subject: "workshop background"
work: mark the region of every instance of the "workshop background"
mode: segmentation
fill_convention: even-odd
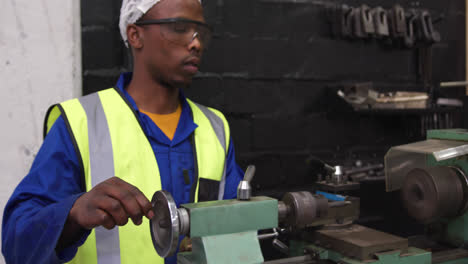
[[[257,170],[253,185],[257,193],[279,196],[285,191],[308,189],[317,178],[310,161],[313,156],[334,165],[350,165],[361,159],[362,163],[379,164],[389,147],[423,139],[426,129],[433,127],[468,127],[465,92],[463,88],[439,89],[440,81],[457,81],[466,79],[465,0],[392,1],[388,0],[363,1],[353,0],[204,0],[206,18],[215,28],[214,39],[205,55],[201,71],[186,94],[197,102],[217,108],[225,113],[230,123],[239,163],[244,169],[249,164],[256,164]],[[43,116],[49,105],[84,94],[113,86],[119,73],[128,69],[129,60],[118,31],[117,23],[121,0],[50,0],[46,1],[0,0],[0,76],[4,92],[0,99],[0,119],[3,124],[0,140],[0,166],[3,170],[3,182],[0,186],[0,205],[2,209],[16,186],[28,171],[42,141]],[[390,46],[380,40],[348,40],[332,36],[327,8],[334,4],[382,6],[390,9],[396,2],[406,8],[428,9],[437,21],[435,28],[441,34],[441,41],[433,45],[432,75],[424,77],[418,50]],[[432,95],[464,100],[464,108],[442,108],[414,111],[355,111],[337,96],[337,91],[356,84],[371,82],[378,91],[432,91]],[[375,207],[382,207],[392,196],[366,200],[377,201]],[[383,182],[364,187],[377,192],[383,191]],[[450,122],[428,122],[435,117],[442,117]],[[429,79],[431,88],[423,83]]]
[[[361,197],[361,214],[358,223],[405,237],[423,232],[424,227],[408,217],[399,202],[399,193],[385,193],[383,158],[390,147],[426,139],[426,129],[460,127],[467,127],[467,107],[436,107],[436,98],[455,98],[466,102],[465,88],[440,88],[440,82],[465,80],[466,73],[465,16],[465,0],[392,1],[384,0],[370,2],[355,0],[315,1],[311,0],[217,0],[203,2],[206,20],[214,27],[214,38],[204,56],[200,71],[190,88],[185,90],[186,95],[199,103],[219,109],[225,114],[230,124],[238,162],[244,170],[250,163],[258,167],[252,184],[255,195],[267,195],[280,199],[286,191],[312,190],[319,173],[314,160],[319,159],[333,165],[344,165],[348,167],[373,166],[379,169],[369,171],[372,177],[369,181],[362,181],[359,190],[350,194]],[[411,48],[391,44],[382,39],[345,39],[334,34],[330,10],[341,4],[357,7],[366,4],[373,8],[379,6],[390,10],[396,3],[407,9],[428,10],[441,37],[438,43],[420,43]],[[83,82],[83,93],[86,94],[113,86],[120,72],[130,70],[128,52],[122,43],[117,26],[121,1],[109,0],[82,0]],[[412,91],[429,93],[434,99],[427,110],[355,110],[337,95],[337,91],[370,84],[378,92]],[[266,260],[282,256],[267,243],[262,245]],[[431,47],[432,56],[422,56]]]
[[[417,111],[366,111],[356,112],[337,96],[337,91],[355,83],[372,82],[374,89],[381,91],[430,91],[424,84],[418,49],[394,47],[377,40],[347,40],[333,37],[328,11],[335,3],[358,7],[363,4],[390,8],[397,3],[406,8],[428,9],[437,23],[434,28],[440,32],[442,41],[433,45],[432,73],[430,77],[435,95],[464,98],[465,89],[438,89],[438,82],[465,80],[465,0],[392,1],[388,0],[373,1],[255,0],[218,0],[204,2],[206,21],[214,26],[214,38],[204,56],[200,72],[191,87],[185,91],[186,95],[197,102],[219,109],[226,115],[230,124],[239,164],[245,169],[249,163],[257,166],[253,187],[262,193],[280,196],[284,190],[299,189],[311,184],[316,180],[307,161],[314,156],[335,165],[360,161],[382,164],[384,154],[392,146],[420,140],[425,137],[425,130],[440,125],[421,121],[436,116],[450,119],[449,127],[465,127],[461,109],[432,109]],[[128,55],[118,32],[118,20],[121,1],[109,0],[82,0],[83,90],[85,94],[113,86],[119,73],[128,69]]]

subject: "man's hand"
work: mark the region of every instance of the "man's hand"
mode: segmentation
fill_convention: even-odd
[[[97,185],[90,191],[78,198],[70,211],[66,224],[57,245],[57,249],[64,248],[80,237],[84,230],[89,230],[99,226],[103,226],[107,229],[113,229],[116,225],[121,226],[127,224],[129,217],[136,226],[142,224],[142,217],[145,216],[150,220],[154,215],[151,203],[138,188],[116,177],[113,177]]]
[[[74,222],[84,229],[91,229],[99,226],[103,226],[108,229],[113,229],[116,225],[121,226],[126,225],[130,217],[135,225],[140,225],[142,222],[142,217],[145,216],[150,220],[154,215],[151,203],[143,194],[140,190],[117,177],[113,177],[97,185],[90,191],[78,198],[71,210],[69,216],[70,220]]]

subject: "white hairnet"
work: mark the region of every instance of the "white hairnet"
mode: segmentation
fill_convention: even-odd
[[[126,30],[128,25],[134,23],[144,15],[150,9],[155,5],[162,0],[123,0],[120,15],[119,25],[121,36],[127,46],[127,35]],[[202,0],[197,0],[200,1]]]

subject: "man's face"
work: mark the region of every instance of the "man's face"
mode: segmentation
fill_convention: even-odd
[[[168,25],[146,25],[141,27],[144,33],[143,42],[143,46],[140,51],[142,56],[138,57],[143,60],[144,67],[146,67],[155,81],[177,87],[190,85],[193,77],[198,70],[203,49],[202,44],[197,37],[189,43],[183,44],[172,42],[165,38],[164,31]],[[201,22],[205,22],[204,20],[202,6],[198,0],[163,0],[150,9],[139,21],[153,19],[183,18]]]

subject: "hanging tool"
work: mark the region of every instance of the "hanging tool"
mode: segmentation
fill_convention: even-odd
[[[342,5],[341,7],[340,18],[341,32],[341,36],[344,38],[348,38],[352,37],[353,30],[352,29],[352,16],[354,8],[346,5]]]
[[[425,43],[429,44],[430,45],[441,40],[440,33],[434,30],[433,26],[433,22],[431,14],[426,10],[422,10],[418,17],[418,26],[419,30],[418,31],[420,35],[420,39]]]
[[[415,30],[417,25],[417,14],[415,10],[410,10],[409,12],[405,14],[406,18],[406,29],[404,37],[404,46],[408,48],[412,48],[415,44],[416,40]]]
[[[390,34],[391,38],[395,39],[399,39],[404,37],[406,33],[406,21],[405,10],[401,6],[397,4],[397,5],[393,6],[393,8],[389,10],[388,15]]]
[[[352,25],[353,23],[352,16],[353,12],[353,8],[345,4],[337,4],[327,8],[327,13],[329,20],[331,24],[332,34],[336,38],[352,38],[353,29]]]
[[[353,25],[352,23],[353,31],[353,37],[357,39],[363,39],[367,37],[367,35],[364,31],[362,23],[362,17],[361,8],[354,8],[352,11],[352,17]]]
[[[381,6],[372,9],[371,13],[373,18],[375,29],[375,33],[376,37],[381,38],[388,37],[389,35],[389,29],[387,13]]]
[[[365,37],[368,37],[374,34],[375,34],[376,30],[375,29],[374,21],[373,17],[371,13],[371,9],[370,7],[366,5],[362,5],[360,9],[361,15],[361,23],[363,31],[364,34],[368,36]]]

